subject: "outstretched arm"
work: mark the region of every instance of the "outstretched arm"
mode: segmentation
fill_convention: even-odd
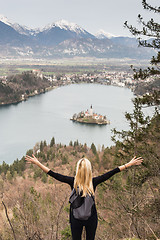
[[[132,160],[125,164],[121,166],[119,166],[120,171],[122,171],[132,166],[136,165],[140,165],[141,164],[143,160],[142,157],[138,157],[137,159],[136,155]]]
[[[25,160],[29,163],[31,163],[37,165],[39,167],[46,173],[57,180],[68,184],[72,187],[70,188],[73,188],[74,178],[75,177],[72,177],[64,175],[57,173],[54,172],[47,167],[40,163],[38,159],[33,155],[32,155],[33,157],[27,155],[25,158]]]
[[[94,177],[93,179],[93,183],[94,189],[95,189],[97,185],[105,181],[111,177],[115,174],[121,171],[134,165],[140,165],[142,163],[143,159],[140,157],[138,158],[134,157],[131,161],[127,163],[112,170],[108,172],[107,172],[104,174],[97,177]]]
[[[42,169],[45,173],[47,173],[51,170],[49,168],[45,166],[41,163],[39,161],[34,155],[32,155],[33,157],[26,155],[25,160],[29,163],[31,163],[36,165]]]

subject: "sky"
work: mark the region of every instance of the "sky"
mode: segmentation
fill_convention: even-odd
[[[0,0],[0,14],[5,16],[12,21],[32,28],[43,27],[47,25],[62,19],[66,20],[70,22],[74,22],[89,32],[93,34],[97,33],[101,28],[106,32],[110,33],[114,35],[127,36],[131,36],[128,30],[124,28],[124,23],[126,20],[131,24],[138,27],[137,18],[139,13],[143,16],[148,20],[155,15],[143,9],[141,2],[141,0]],[[149,1],[156,4],[157,0]]]

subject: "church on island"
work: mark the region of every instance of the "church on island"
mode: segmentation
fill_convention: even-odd
[[[104,116],[100,114],[95,113],[93,110],[92,104],[90,108],[91,109],[84,111],[79,112],[81,113],[76,114],[75,113],[71,119],[73,121],[83,123],[90,124],[94,124],[103,125],[110,124],[110,122],[111,121],[107,120],[106,116]]]

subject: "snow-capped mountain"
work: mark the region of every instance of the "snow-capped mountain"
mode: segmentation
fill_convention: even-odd
[[[1,15],[0,16],[0,22],[6,24],[6,29],[8,25],[18,33],[24,36],[32,37],[30,38],[38,43],[37,44],[50,46],[54,46],[68,39],[79,38],[95,38],[95,36],[91,34],[81,27],[74,23],[69,23],[69,22],[65,20],[61,20],[54,23],[48,25],[41,29],[40,28],[34,29],[24,26],[21,25],[17,23],[14,23],[9,20],[5,17]]]
[[[6,17],[2,15],[0,15],[0,22],[2,22],[7,25],[11,27],[20,34],[29,36],[32,35],[36,35],[39,31],[40,33],[40,29],[36,28],[38,29],[33,29],[23,25],[21,25],[17,23],[15,23],[10,20]]]
[[[9,20],[5,16],[0,15],[0,56],[3,57],[9,56],[10,57],[16,56],[27,57],[46,58],[82,56],[90,57],[111,58],[150,58],[153,54],[150,49],[138,48],[137,45],[138,45],[135,38],[121,37],[117,37],[111,34],[106,33],[102,30],[95,36],[79,26],[74,23],[70,23],[64,20],[58,21],[54,23],[50,24],[45,27],[41,29],[32,29],[25,26],[20,25]]]
[[[13,24],[8,20],[8,18],[0,14],[0,21],[10,26]]]
[[[13,46],[25,45],[29,42],[30,38],[30,37],[27,36],[19,33],[18,31],[14,29],[13,25],[5,16],[4,18],[1,14],[0,19],[0,44],[4,46],[7,45],[15,45]],[[32,42],[33,41],[30,41],[30,45]]]
[[[23,26],[16,23],[12,24],[12,26],[15,30],[21,34],[29,36],[37,36],[35,35],[41,31],[39,28],[35,29],[33,29],[23,25]]]
[[[102,29],[101,29],[94,35],[99,39],[103,39],[107,38],[112,39],[110,38],[116,37],[116,36],[110,33],[106,32]]]
[[[61,29],[67,30],[78,33],[83,33],[81,32],[85,33],[85,30],[79,26],[77,24],[73,23],[70,22],[70,23],[67,21],[62,19],[62,20],[56,22],[48,25],[43,28],[42,31],[50,30],[51,29],[55,27],[59,27]]]
[[[62,20],[48,25],[41,30],[36,36],[40,43],[42,44],[45,42],[46,45],[51,46],[56,45],[68,39],[79,38],[85,38],[83,39],[90,38],[95,38],[95,36],[91,34],[76,24],[74,23],[70,23],[64,20]]]

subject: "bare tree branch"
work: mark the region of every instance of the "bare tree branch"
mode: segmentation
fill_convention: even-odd
[[[3,200],[2,203],[5,209],[5,213],[10,226],[13,233],[14,240],[16,240],[16,237],[14,229],[9,218],[7,208]]]
[[[66,199],[66,195],[64,199],[65,200],[63,200],[58,213],[57,217],[56,230],[56,240],[58,240],[58,236],[59,226],[59,221],[60,215],[64,206]]]

